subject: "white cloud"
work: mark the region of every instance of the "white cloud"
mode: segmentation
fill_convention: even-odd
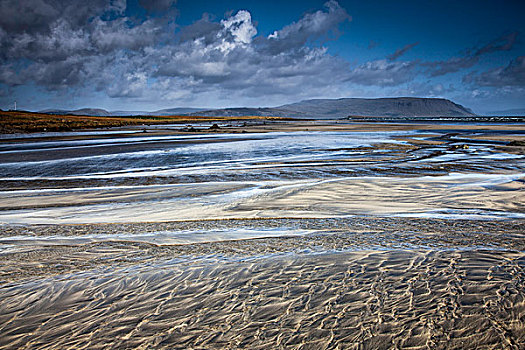
[[[257,34],[257,31],[251,20],[251,15],[247,10],[242,10],[237,12],[237,14],[225,20],[222,20],[221,23],[224,27],[225,30],[229,31],[232,35],[235,43],[249,44],[252,42],[252,38]]]

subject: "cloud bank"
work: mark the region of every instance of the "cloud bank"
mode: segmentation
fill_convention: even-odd
[[[319,41],[337,34],[339,25],[352,19],[336,1],[328,1],[323,9],[308,14],[266,37],[259,36],[249,11],[240,10],[219,21],[212,21],[208,15],[188,26],[175,29],[174,18],[150,15],[140,19],[126,15],[126,3],[116,1],[96,1],[87,3],[75,1],[29,0],[24,2],[12,1],[3,2],[1,8],[5,13],[1,20],[0,42],[2,67],[0,71],[0,83],[10,86],[32,83],[51,91],[66,89],[93,89],[113,97],[144,97],[148,94],[167,99],[182,98],[198,93],[211,92],[221,95],[237,94],[255,97],[263,95],[296,94],[298,89],[314,89],[339,83],[348,69],[348,63],[329,54]],[[148,14],[173,8],[175,2],[165,0],[153,2],[139,1]]]
[[[397,93],[437,95],[452,91],[440,83],[423,83],[421,79],[439,77],[472,68],[485,56],[514,49],[518,32],[508,33],[482,45],[468,49],[461,55],[440,61],[404,60],[405,54],[420,47],[420,42],[408,43],[386,56],[361,62],[352,62],[330,53],[326,43],[342,35],[342,27],[352,21],[351,15],[335,0],[327,1],[322,8],[306,14],[266,36],[260,34],[250,12],[240,9],[218,20],[205,13],[202,18],[189,25],[181,26],[177,23],[177,5],[175,0],[137,1],[142,11],[130,11],[125,0],[96,0],[87,2],[76,0],[0,0],[0,90],[4,96],[17,87],[32,86],[47,92],[87,96],[103,96],[114,99],[141,101],[168,101],[175,105],[186,105],[207,95],[212,101],[225,101],[223,105],[230,105],[237,100],[249,100],[262,105],[278,101],[287,101],[313,97],[347,95],[351,91],[379,88]],[[471,72],[463,77],[463,83],[480,87],[521,86],[525,85],[523,56],[519,56],[508,64],[482,72]],[[376,48],[375,44],[369,46],[370,51]]]

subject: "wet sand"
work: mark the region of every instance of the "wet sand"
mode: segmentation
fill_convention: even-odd
[[[125,269],[106,268],[2,287],[0,348],[145,348],[172,349],[205,348],[353,348],[385,349],[398,347],[415,349],[438,348],[456,349],[471,348],[501,348],[520,349],[525,345],[524,253],[493,250],[442,251],[420,250],[361,250],[351,252],[297,256],[278,256],[223,262],[195,262],[173,261],[152,266],[140,265]]]
[[[525,167],[522,125],[453,125],[367,124],[308,121],[224,127],[218,132],[187,133],[163,127],[109,134],[104,132],[3,139],[0,148],[0,349],[98,349],[121,348],[156,349],[233,349],[237,348],[354,349],[520,349],[525,347]]]

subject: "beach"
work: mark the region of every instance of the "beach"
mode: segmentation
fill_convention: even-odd
[[[50,133],[1,135],[0,153],[0,349],[112,348],[199,349],[272,348],[307,349],[465,349],[519,349],[525,347],[525,133],[521,123],[365,123],[345,120],[325,121],[225,121],[216,122],[143,126]]]

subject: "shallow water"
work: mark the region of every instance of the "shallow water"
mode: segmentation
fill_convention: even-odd
[[[0,349],[93,348],[300,348],[411,348],[500,348],[519,349],[525,347],[525,154],[522,147],[509,146],[509,140],[523,140],[523,129],[487,125],[485,130],[449,125],[446,130],[424,129],[346,130],[344,125],[337,130],[259,132],[183,134],[172,131],[177,127],[130,130],[46,134],[0,138]]]
[[[469,147],[464,149],[447,133],[421,130],[383,131],[305,131],[238,134],[230,133],[185,134],[152,132],[121,133],[119,137],[112,133],[82,134],[59,138],[55,136],[10,140],[0,143],[0,223],[77,223],[184,220],[212,218],[281,217],[321,217],[363,215],[435,216],[450,212],[466,218],[487,215],[487,218],[522,217],[524,210],[523,186],[525,177],[525,158],[523,154],[505,152],[498,148],[502,141],[468,139]],[[507,129],[500,133],[512,138]],[[483,135],[478,129],[471,136]],[[462,133],[461,137],[466,140],[470,135]],[[489,135],[499,134],[497,129]]]

